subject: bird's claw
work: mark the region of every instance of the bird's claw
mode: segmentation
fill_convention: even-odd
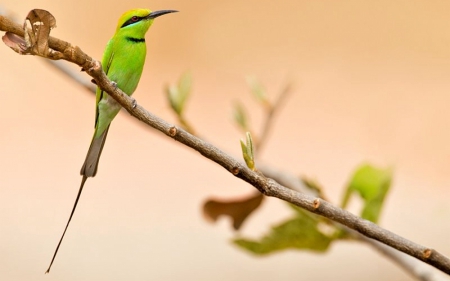
[[[132,96],[131,98],[132,100],[131,104],[132,102],[132,108],[135,109],[137,105],[137,103],[136,98],[135,100]]]
[[[115,88],[117,88],[117,83],[115,81],[111,81],[111,85]]]

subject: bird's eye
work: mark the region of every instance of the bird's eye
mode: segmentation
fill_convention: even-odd
[[[137,16],[133,16],[131,19],[133,22],[137,22],[139,19]]]

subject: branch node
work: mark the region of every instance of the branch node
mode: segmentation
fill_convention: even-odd
[[[177,133],[178,132],[176,127],[175,126],[171,126],[173,127],[170,127],[168,132],[171,137],[175,137]]]
[[[133,97],[129,97],[132,99],[132,109],[135,109],[137,107],[137,103],[136,99],[133,98]]]
[[[321,199],[317,198],[313,201],[313,207],[314,209],[318,209],[320,206],[321,201],[319,200]]]
[[[87,68],[87,73],[93,76],[99,76],[98,74],[102,71],[102,67],[100,62],[96,60],[94,60],[94,61],[90,63],[91,62],[85,62],[89,64],[89,68]],[[84,70],[86,70],[86,67],[83,67]]]
[[[64,54],[60,52],[56,51],[52,49],[50,49],[49,48],[48,53],[46,57],[53,60],[59,60],[65,58]]]
[[[428,248],[424,250],[423,253],[423,257],[426,259],[430,258],[431,255],[433,250]]]
[[[233,175],[237,176],[238,175],[240,171],[239,167],[233,167],[230,171]]]

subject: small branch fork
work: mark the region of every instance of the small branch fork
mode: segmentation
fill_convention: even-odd
[[[278,198],[291,203],[311,212],[325,217],[331,220],[342,224],[358,232],[367,237],[371,238],[420,260],[450,275],[450,260],[435,250],[417,244],[391,232],[369,221],[363,219],[347,211],[333,205],[319,198],[293,190],[281,185],[272,179],[266,177],[260,173],[248,169],[244,164],[228,155],[214,146],[200,139],[152,114],[136,103],[134,99],[128,96],[118,88],[107,77],[103,71],[100,63],[86,54],[79,48],[56,38],[50,36],[48,44],[50,48],[62,54],[59,58],[69,61],[78,65],[94,78],[98,87],[105,91],[120,103],[131,115],[179,142],[197,151],[205,157],[215,162],[237,177],[252,185],[265,195]],[[24,32],[21,26],[0,15],[0,30],[11,32],[19,36],[23,36]]]

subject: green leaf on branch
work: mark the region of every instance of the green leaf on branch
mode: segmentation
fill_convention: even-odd
[[[251,135],[248,131],[246,134],[246,143],[245,143],[241,140],[240,140],[243,157],[246,163],[247,167],[251,169],[251,170],[255,170],[254,155],[254,147]]]
[[[263,85],[262,85],[260,81],[259,81],[254,77],[249,76],[248,78],[247,76],[247,84],[249,85],[251,92],[256,98],[257,100],[266,106],[270,105],[270,103],[267,97],[267,92]]]
[[[279,251],[288,249],[309,250],[323,253],[328,249],[331,242],[339,237],[334,234],[338,233],[333,226],[326,224],[321,217],[310,213],[292,205],[297,214],[292,218],[272,228],[268,234],[257,240],[253,240],[244,238],[238,238],[233,241],[236,245],[254,254],[263,255]]]
[[[249,131],[249,127],[247,114],[244,107],[240,102],[236,102],[233,108],[233,118],[236,123],[242,131]]]
[[[192,84],[192,79],[190,73],[184,73],[180,78],[176,85],[170,85],[166,91],[169,102],[171,107],[178,116],[182,116],[185,106],[185,104],[191,92]]]
[[[348,204],[350,197],[356,193],[364,200],[364,205],[361,211],[361,217],[377,224],[383,205],[384,201],[389,190],[392,180],[392,174],[391,169],[383,169],[372,166],[368,164],[365,164],[358,168],[354,174],[348,185],[347,190],[342,202],[342,207],[345,208]]]

